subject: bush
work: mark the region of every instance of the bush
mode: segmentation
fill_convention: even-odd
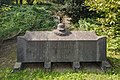
[[[82,6],[84,2],[84,0],[66,0],[66,4],[64,6],[66,13],[66,14],[70,16],[74,22],[78,21],[80,17],[84,15],[80,15],[82,14],[82,7],[84,6]]]
[[[86,2],[85,2],[88,7],[89,5],[90,9],[88,10],[92,11],[96,11],[98,15],[99,14],[101,16],[97,17],[96,16],[96,21],[98,25],[99,23],[99,26],[102,30],[103,31],[99,34],[103,33],[107,35],[105,36],[108,36],[109,40],[109,42],[108,44],[109,50],[111,50],[115,52],[120,50],[120,45],[119,47],[120,43],[120,8],[119,4],[120,6],[120,1],[118,0],[86,0]]]
[[[21,28],[23,34],[26,30],[48,30],[52,29],[52,28],[55,24],[55,23],[52,13],[49,9],[51,8],[50,6],[46,6],[42,7],[44,5],[40,6],[36,5],[29,6],[24,5],[22,6],[14,6],[10,8],[7,10],[6,10],[0,14],[0,38],[6,38],[12,36],[12,35],[17,33]]]
[[[119,0],[86,0],[86,5],[89,6],[90,6],[90,10],[93,10],[97,12],[97,13],[102,15],[100,16],[102,17],[97,19],[102,25],[113,26],[118,24],[120,20],[119,18],[120,16],[119,17],[120,13],[120,9],[119,11],[120,7],[119,4],[120,6]],[[104,13],[104,14],[100,14],[102,13]]]

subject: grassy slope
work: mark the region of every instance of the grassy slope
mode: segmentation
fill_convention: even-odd
[[[55,23],[53,15],[52,10],[56,9],[54,8],[53,8],[52,4],[47,5],[41,4],[43,5],[26,5],[14,6],[4,7],[0,8],[0,18],[1,16],[0,21],[0,39],[5,39],[10,37],[16,34],[21,30],[21,33],[25,33],[27,29],[28,30],[30,31],[31,29],[32,31],[35,30],[51,30],[55,24]]]

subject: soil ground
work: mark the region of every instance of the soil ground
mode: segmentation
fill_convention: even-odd
[[[6,42],[5,41],[2,45],[1,43],[0,50],[0,68],[2,68],[11,67],[9,68],[13,67],[14,64],[16,60],[16,40],[11,40]]]

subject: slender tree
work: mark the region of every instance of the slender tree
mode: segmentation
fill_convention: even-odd
[[[16,0],[16,4],[18,4],[18,0]]]
[[[23,2],[23,0],[20,0],[20,4],[24,3]]]
[[[32,5],[34,1],[35,0],[27,0],[27,3],[30,5]]]

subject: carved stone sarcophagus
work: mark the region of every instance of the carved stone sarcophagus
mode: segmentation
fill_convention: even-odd
[[[40,62],[44,62],[44,68],[46,69],[50,69],[51,67],[51,62],[72,62],[73,64],[73,69],[75,69],[75,70],[80,68],[80,62],[101,62],[102,69],[103,68],[111,67],[110,66],[109,62],[107,62],[106,55],[106,37],[98,37],[94,32],[90,31],[73,31],[68,35],[64,36],[60,36],[56,35],[53,31],[34,31],[30,32],[25,32],[27,33],[23,36],[19,36],[17,39],[17,61],[15,65],[14,69],[20,69],[22,63]]]

